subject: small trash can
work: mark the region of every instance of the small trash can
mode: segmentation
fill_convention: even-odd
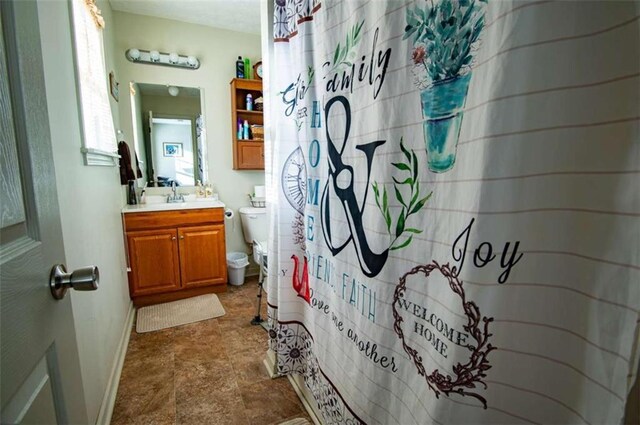
[[[228,272],[229,283],[232,285],[239,286],[244,284],[245,275],[246,267],[249,265],[248,256],[246,253],[238,252],[231,252],[226,255],[227,260]]]

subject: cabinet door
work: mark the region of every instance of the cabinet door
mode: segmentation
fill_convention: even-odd
[[[241,142],[239,141],[237,146],[238,152],[238,169],[264,169],[264,143],[260,142]]]
[[[183,287],[190,287],[217,284],[227,284],[224,224],[191,227],[182,227],[178,229],[180,252],[180,264]]]
[[[131,269],[130,291],[132,296],[144,295],[171,291],[180,289],[180,269],[176,228],[160,230],[138,231],[128,232],[127,236]]]

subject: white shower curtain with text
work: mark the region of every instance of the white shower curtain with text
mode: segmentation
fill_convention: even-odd
[[[267,145],[271,224],[268,287],[270,341],[279,374],[300,374],[322,421],[328,424],[579,423],[620,423],[638,366],[640,303],[640,10],[638,2],[600,2],[464,0],[365,1],[274,0],[274,60],[269,71],[270,124],[276,137]]]

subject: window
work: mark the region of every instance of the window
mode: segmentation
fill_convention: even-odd
[[[104,55],[102,33],[103,21],[99,11],[92,0],[71,0],[73,14],[73,34],[75,50],[77,84],[81,114],[83,146],[82,151],[85,157],[85,165],[117,165],[118,158],[115,132],[111,110],[108,97],[107,80],[104,61]]]

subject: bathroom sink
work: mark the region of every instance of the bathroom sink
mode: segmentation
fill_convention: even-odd
[[[146,196],[146,204],[130,205],[125,206],[122,211],[124,213],[154,211],[161,211],[194,209],[205,208],[224,208],[225,204],[218,200],[211,198],[196,198],[195,195],[185,195],[185,202],[173,203],[167,203],[167,195],[153,195],[149,196]]]
[[[147,195],[146,194],[145,199],[146,204],[166,203],[167,197],[166,195]]]

